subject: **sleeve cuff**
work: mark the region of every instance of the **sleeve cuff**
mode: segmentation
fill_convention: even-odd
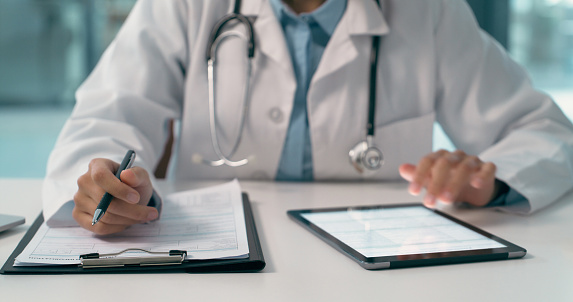
[[[501,187],[499,187],[497,195],[486,207],[496,207],[509,206],[517,204],[527,200],[525,197],[510,187],[504,182],[496,179],[496,183]]]

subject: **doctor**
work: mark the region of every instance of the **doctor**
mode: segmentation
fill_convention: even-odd
[[[80,225],[99,234],[115,233],[130,225],[156,219],[161,192],[155,192],[153,173],[169,135],[169,120],[178,120],[170,175],[177,179],[254,179],[298,181],[345,180],[396,180],[401,176],[410,182],[410,192],[417,195],[425,188],[424,203],[431,206],[439,200],[446,202],[464,202],[477,206],[502,206],[509,211],[527,213],[543,208],[572,188],[573,126],[548,96],[533,89],[523,69],[511,60],[501,47],[479,29],[464,0],[382,0],[379,7],[375,0],[244,0],[237,8],[253,22],[254,48],[249,78],[246,42],[234,36],[220,40],[214,52],[214,81],[209,85],[206,55],[214,25],[235,8],[236,1],[140,0],[89,78],[78,90],[76,107],[67,122],[50,157],[43,195],[45,217],[51,226],[67,224],[72,218]],[[459,150],[431,152],[433,122],[438,120]],[[360,146],[380,150],[383,164],[378,166],[375,153],[371,170],[349,160],[349,152]],[[112,175],[127,148],[138,153],[137,166],[122,173],[120,182]],[[94,210],[105,191],[116,197],[101,222],[91,227]],[[248,28],[232,21],[221,32],[239,32],[248,38]],[[234,167],[220,164],[225,156]]]

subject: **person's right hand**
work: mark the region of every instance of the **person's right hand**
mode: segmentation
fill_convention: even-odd
[[[119,164],[110,160],[98,158],[91,161],[87,172],[78,178],[78,190],[74,197],[75,206],[73,210],[73,218],[78,222],[80,226],[97,234],[102,235],[117,233],[134,224],[147,222],[158,218],[158,211],[154,208],[147,205],[153,193],[153,189],[149,175],[146,170],[140,167],[134,167],[123,171],[120,176],[121,181],[115,177],[115,171],[119,168]],[[92,226],[92,219],[97,206],[106,191],[114,197],[105,214],[98,223]]]

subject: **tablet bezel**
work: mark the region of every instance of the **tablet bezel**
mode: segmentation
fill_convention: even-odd
[[[366,269],[379,269],[446,264],[498,260],[517,258],[525,256],[526,250],[521,247],[472,225],[449,215],[439,210],[428,208],[419,203],[410,203],[408,204],[399,204],[343,207],[310,209],[289,210],[287,213],[289,217],[313,233],[324,241],[352,259]],[[476,232],[507,247],[501,248],[495,248],[444,252],[420,254],[411,254],[387,256],[375,257],[367,257],[338,239],[303,217],[302,214],[312,213],[335,212],[342,212],[362,210],[401,208],[406,207],[422,207],[455,223],[461,226]]]

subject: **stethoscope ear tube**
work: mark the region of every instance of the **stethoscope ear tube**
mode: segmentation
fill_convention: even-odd
[[[206,51],[206,60],[209,61],[215,56],[213,49],[213,45],[217,39],[221,34],[225,25],[232,20],[236,20],[241,23],[246,27],[247,31],[247,39],[248,57],[253,59],[255,51],[255,47],[254,30],[252,24],[247,17],[241,14],[232,13],[225,16],[220,20],[216,24],[211,32],[208,44]]]

